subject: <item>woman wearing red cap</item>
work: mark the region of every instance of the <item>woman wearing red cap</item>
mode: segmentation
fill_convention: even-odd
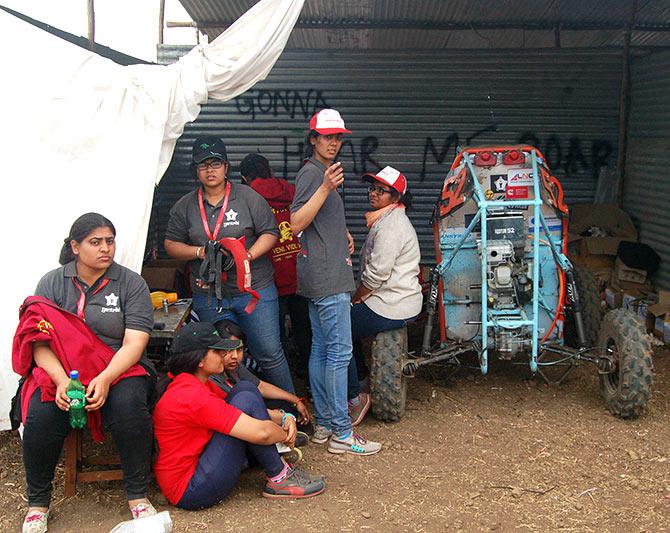
[[[419,244],[415,230],[406,214],[406,208],[411,208],[411,195],[408,190],[406,177],[393,167],[388,166],[375,174],[365,174],[362,179],[369,182],[369,200],[372,211],[365,214],[369,232],[361,252],[361,272],[359,285],[352,298],[351,318],[354,360],[349,364],[349,409],[354,426],[361,422],[370,404],[369,394],[360,394],[359,379],[365,380],[369,374],[361,347],[361,340],[383,331],[399,328],[414,320],[421,310],[422,302],[421,288],[418,280],[420,256]]]
[[[297,293],[309,299],[309,313],[312,326],[312,345],[309,364],[310,383],[315,409],[316,426],[312,440],[317,443],[329,442],[328,450],[333,453],[348,453],[356,455],[370,455],[378,452],[382,446],[353,433],[347,407],[347,369],[352,356],[350,309],[351,305],[350,293],[355,289],[350,255],[353,251],[353,241],[346,227],[343,201],[337,190],[344,180],[343,168],[339,162],[334,162],[341,148],[343,134],[350,133],[339,113],[333,109],[324,109],[315,114],[310,121],[307,142],[309,158],[296,177],[296,191],[291,210],[291,227],[300,237],[301,250],[297,260],[298,285]]]

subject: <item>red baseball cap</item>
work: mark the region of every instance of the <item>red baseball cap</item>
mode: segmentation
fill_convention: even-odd
[[[339,112],[333,109],[322,109],[314,115],[310,120],[309,126],[311,130],[323,135],[327,135],[341,133],[351,133],[351,131],[345,128],[345,124]]]
[[[400,172],[391,166],[387,166],[377,173],[367,173],[362,176],[362,179],[366,181],[371,181],[375,180],[383,183],[394,189],[402,195],[407,192],[407,181],[405,176]]]

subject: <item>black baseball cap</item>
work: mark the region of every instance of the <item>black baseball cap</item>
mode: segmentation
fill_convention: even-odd
[[[225,144],[222,139],[214,136],[206,136],[204,137],[199,137],[194,140],[192,148],[192,159],[195,164],[198,164],[210,158],[216,158],[224,161],[228,161],[227,153]]]
[[[171,348],[171,353],[180,353],[193,351],[203,349],[234,350],[242,347],[242,341],[238,339],[222,339],[213,324],[205,322],[192,322],[182,326],[177,332],[173,340]]]

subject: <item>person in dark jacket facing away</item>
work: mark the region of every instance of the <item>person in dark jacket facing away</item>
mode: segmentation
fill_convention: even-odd
[[[307,299],[297,294],[296,259],[300,249],[300,244],[290,225],[290,207],[295,194],[295,187],[285,179],[275,177],[267,159],[260,154],[250,153],[240,162],[240,174],[242,179],[268,202],[276,219],[280,235],[278,241],[270,252],[274,273],[274,278],[279,298],[280,313],[279,317],[282,342],[285,346],[289,344],[285,326],[286,316],[290,318],[291,331],[297,352],[297,361],[294,369],[300,378],[306,378],[311,342],[311,330]]]

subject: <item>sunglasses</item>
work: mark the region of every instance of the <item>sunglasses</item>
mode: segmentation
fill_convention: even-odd
[[[375,192],[376,193],[382,196],[385,192],[386,193],[392,194],[392,190],[383,188],[383,187],[376,185],[370,185],[368,188],[368,192],[371,193]]]

